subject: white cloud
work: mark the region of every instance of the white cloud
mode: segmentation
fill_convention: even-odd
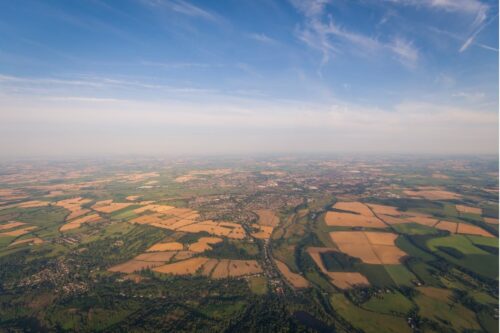
[[[417,49],[413,45],[413,43],[407,41],[401,38],[395,38],[388,46],[396,55],[401,62],[409,66],[415,66],[417,62],[419,57],[419,53]]]
[[[325,7],[331,1],[327,0],[291,0],[291,2],[295,8],[296,8],[308,18],[312,18],[320,16],[323,14]]]
[[[207,20],[216,21],[217,17],[213,14],[201,8],[182,0],[143,0],[141,1],[152,7],[163,7],[175,12],[188,16],[193,17],[202,18]]]
[[[465,15],[471,18],[472,21],[469,27],[470,32],[468,36],[462,44],[459,51],[461,53],[468,49],[472,45],[473,45],[476,38],[484,27],[492,21],[487,22],[488,14],[490,7],[486,4],[478,0],[387,0],[391,2],[419,7],[423,7],[450,12],[451,13],[457,13]]]
[[[473,24],[477,26],[484,22],[487,16],[487,12],[490,7],[478,0],[388,0],[388,1],[404,5],[409,5],[419,7],[425,7],[438,10],[442,10],[450,12],[455,12],[462,13],[473,16],[474,20]]]
[[[453,94],[453,97],[459,97],[464,99],[469,102],[476,103],[483,101],[485,99],[486,95],[484,92],[462,92],[464,91]]]
[[[273,44],[277,41],[270,37],[265,34],[261,33],[253,33],[248,35],[249,37],[250,38],[263,43]]]
[[[331,14],[325,18],[325,7],[328,2],[324,1],[292,1],[298,10],[305,15],[306,19],[303,27],[298,29],[296,34],[298,38],[310,47],[321,51],[322,55],[322,65],[327,64],[331,57],[342,52],[351,53],[358,55],[364,55],[368,54],[373,55],[382,54],[388,51],[397,57],[395,58],[406,66],[413,67],[417,64],[419,57],[418,49],[414,47],[413,43],[407,41],[401,37],[396,37],[389,41],[385,42],[373,37],[351,31],[333,21]]]

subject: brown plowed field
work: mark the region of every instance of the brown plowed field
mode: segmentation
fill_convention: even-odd
[[[460,223],[458,227],[457,233],[462,234],[476,235],[488,237],[494,237],[494,236],[485,230],[477,226],[464,223]]]
[[[146,250],[147,252],[164,251],[174,251],[183,250],[183,244],[178,242],[170,242],[166,243],[159,243],[155,244]]]
[[[337,287],[341,289],[347,289],[362,285],[365,286],[371,285],[365,276],[357,272],[331,272],[328,274],[331,279],[333,284]]]
[[[442,221],[435,225],[435,228],[448,231],[453,234],[457,233],[458,223],[446,221]]]
[[[5,230],[10,229],[23,225],[25,225],[25,223],[16,221],[10,221],[10,222],[0,225],[0,230]]]
[[[286,264],[278,260],[275,260],[277,266],[280,271],[294,288],[305,288],[309,287],[309,283],[304,277],[299,274],[292,272]]]
[[[468,213],[480,215],[482,214],[482,209],[480,208],[473,207],[462,205],[456,205],[456,209],[461,213]]]
[[[153,270],[160,273],[179,275],[192,275],[196,273],[202,266],[210,260],[209,258],[197,257],[169,264],[154,268]]]
[[[0,236],[8,236],[15,237],[23,235],[28,233],[32,230],[38,228],[35,226],[28,226],[30,227],[25,227],[20,229],[9,231],[4,232],[0,233]]]
[[[255,213],[259,216],[258,223],[259,224],[264,226],[268,226],[275,227],[279,224],[280,221],[278,215],[277,217],[274,211],[267,209],[263,209],[261,210],[256,210]]]
[[[376,232],[350,231],[339,231],[337,232],[331,232],[330,235],[333,241],[337,244],[341,251],[353,257],[359,258],[364,262],[370,264],[400,264],[400,259],[407,254],[394,245],[394,241],[397,237],[397,234]]]

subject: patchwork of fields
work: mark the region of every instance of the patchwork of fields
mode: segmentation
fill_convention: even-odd
[[[0,233],[0,281],[5,294],[0,295],[0,330],[25,328],[26,323],[36,323],[50,330],[76,330],[80,326],[89,331],[110,330],[125,331],[131,327],[158,322],[197,329],[213,325],[221,332],[238,323],[281,320],[280,326],[289,323],[306,331],[329,331],[333,326],[341,332],[410,332],[419,329],[423,332],[461,332],[465,330],[495,332],[498,324],[498,199],[497,180],[487,172],[479,175],[456,167],[452,160],[448,167],[423,165],[417,178],[415,168],[396,162],[379,164],[323,161],[290,163],[277,160],[267,164],[187,168],[180,165],[132,171],[127,167],[79,169],[65,176],[58,168],[53,177],[33,178],[30,171],[18,176],[0,174]],[[11,311],[12,301],[22,312]]]

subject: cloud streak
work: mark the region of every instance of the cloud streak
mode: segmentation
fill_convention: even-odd
[[[211,21],[218,21],[217,16],[199,7],[182,0],[140,0],[143,2],[152,7],[159,7],[166,8],[176,13],[182,14],[191,17],[195,18],[199,18]]]
[[[412,42],[407,41],[402,37],[396,37],[386,41],[359,33],[348,30],[335,22],[331,15],[327,15],[326,11],[327,1],[319,0],[310,0],[308,1],[292,1],[297,10],[305,16],[305,21],[302,27],[298,29],[296,33],[298,38],[310,47],[321,51],[322,55],[321,65],[327,64],[331,58],[340,53],[349,53],[357,55],[369,54],[375,56],[389,52],[402,64],[409,67],[415,67],[419,59],[419,52]]]

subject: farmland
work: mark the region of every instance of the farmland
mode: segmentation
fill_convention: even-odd
[[[497,160],[416,160],[376,158],[354,160],[337,157],[312,159],[290,157],[247,160],[192,160],[91,161],[3,166],[0,183],[0,331],[176,331],[181,327],[186,331],[265,331],[278,327],[288,331],[331,332],[461,332],[465,330],[492,332],[498,323],[498,199]]]

